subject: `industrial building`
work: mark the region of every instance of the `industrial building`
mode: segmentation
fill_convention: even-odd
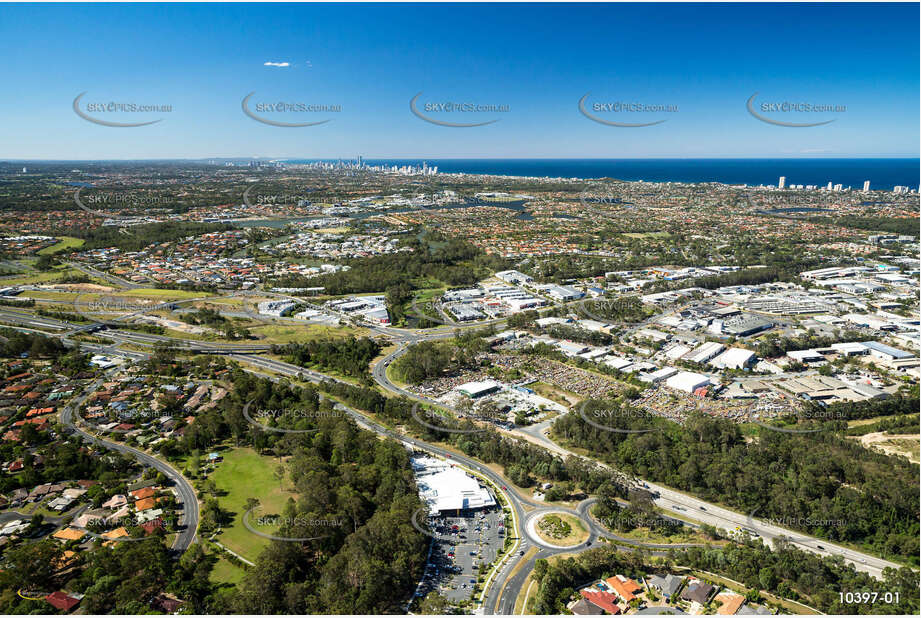
[[[495,277],[501,280],[514,285],[527,283],[531,283],[533,281],[532,277],[515,270],[509,270],[507,271],[502,271],[495,273]]]
[[[680,372],[667,379],[665,383],[668,387],[688,393],[693,393],[699,389],[710,385],[710,379],[704,375],[692,372],[684,372]]]
[[[293,301],[283,300],[269,300],[258,303],[258,312],[263,315],[267,315],[277,317],[281,317],[289,314],[297,307],[297,303]]]
[[[542,291],[555,300],[566,301],[578,299],[583,297],[585,293],[570,287],[551,284],[541,287]]]
[[[756,357],[754,352],[740,348],[730,348],[708,362],[713,366],[722,369],[742,369],[748,367],[755,362]]]
[[[773,328],[774,323],[756,316],[743,314],[743,315],[728,318],[723,322],[722,333],[737,337],[742,337],[747,336]]]
[[[499,391],[501,387],[500,383],[490,380],[470,382],[458,386],[455,390],[471,399],[476,399]]]
[[[715,357],[722,352],[726,348],[722,344],[714,342],[706,342],[685,355],[682,359],[694,363],[704,363]]]
[[[483,313],[466,304],[461,305],[456,305],[449,308],[450,313],[459,321],[470,321],[479,319],[485,317]]]

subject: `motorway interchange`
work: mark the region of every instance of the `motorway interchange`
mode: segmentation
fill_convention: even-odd
[[[509,531],[514,544],[487,579],[481,599],[483,612],[491,614],[510,614],[536,560],[557,554],[584,551],[601,539],[629,550],[641,544],[652,554],[664,554],[669,545],[643,544],[609,533],[588,514],[593,500],[585,500],[574,509],[551,506],[522,495],[510,488],[506,479],[478,461],[390,430],[358,411],[336,404],[363,427],[435,456],[452,460],[489,482],[513,512],[514,530]],[[147,358],[147,353],[121,350],[123,343],[148,348],[163,343],[192,352],[223,354],[242,363],[246,370],[274,379],[278,375],[311,381],[334,380],[331,376],[258,355],[270,346],[211,343],[120,330],[129,314],[97,324],[108,327],[105,336],[115,342],[107,345],[78,342],[71,337],[87,328],[67,322],[41,317],[9,307],[1,307],[0,321],[13,324],[24,330],[50,331],[69,345],[78,345],[97,354],[117,354],[136,360]],[[801,549],[824,555],[839,555],[856,568],[879,578],[884,568],[899,566],[888,561],[758,520],[755,514],[741,514],[642,479],[633,480],[654,494],[654,504],[666,514],[728,530],[741,527],[754,532],[770,544],[781,536]],[[198,522],[198,503],[192,486],[171,466],[141,451],[97,438],[75,426],[73,415],[80,404],[78,400],[62,411],[62,421],[85,438],[132,455],[145,464],[160,469],[176,486],[183,509],[181,531],[172,548],[182,552],[193,542]],[[372,366],[372,376],[379,386],[393,393],[430,405],[443,406],[399,387],[388,378],[386,370],[390,363],[414,344],[424,340],[452,338],[457,330],[504,324],[501,318],[486,321],[421,330],[371,326],[373,332],[390,337],[398,344],[396,349]],[[588,539],[577,546],[562,547],[549,544],[533,533],[533,523],[541,515],[551,511],[567,513],[581,519],[589,533]],[[515,437],[527,440],[563,457],[579,456],[554,443],[541,425],[509,432]],[[448,598],[462,597],[475,577],[462,558],[461,573],[454,576],[442,594]],[[436,579],[430,571],[419,587]],[[536,554],[526,551],[535,546]],[[456,551],[453,562],[459,562]]]

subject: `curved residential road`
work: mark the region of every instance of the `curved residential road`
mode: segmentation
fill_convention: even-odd
[[[74,402],[65,407],[61,413],[61,420],[64,425],[87,441],[95,443],[112,450],[132,456],[145,466],[154,468],[161,472],[174,483],[178,493],[178,499],[182,506],[179,522],[179,532],[172,546],[172,550],[180,554],[186,551],[195,539],[200,517],[198,499],[192,486],[178,471],[162,461],[148,454],[125,445],[98,438],[79,428],[74,421],[75,412],[102,383],[101,379],[93,383],[89,389]]]

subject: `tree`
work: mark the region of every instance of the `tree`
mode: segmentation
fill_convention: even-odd
[[[23,545],[7,551],[6,556],[7,564],[1,575],[5,583],[10,582],[6,587],[15,590],[22,588],[33,590],[46,590],[53,587],[55,574],[63,555],[63,549],[57,542],[46,539],[38,543]]]
[[[452,613],[453,607],[449,601],[433,590],[424,598],[420,604],[420,608],[419,613],[423,615],[442,615]]]

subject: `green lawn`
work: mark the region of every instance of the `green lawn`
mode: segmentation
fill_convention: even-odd
[[[253,562],[262,550],[270,541],[252,533],[243,525],[242,518],[245,512],[245,504],[248,498],[257,498],[262,506],[261,514],[280,514],[288,498],[295,495],[289,491],[290,485],[288,480],[283,481],[286,490],[282,490],[274,476],[274,471],[281,463],[280,459],[259,455],[251,448],[239,448],[222,452],[224,460],[218,464],[216,469],[210,477],[222,493],[227,492],[218,498],[222,508],[232,513],[232,523],[223,529],[216,539],[233,551]],[[271,529],[265,532],[271,534]]]
[[[82,247],[86,240],[73,237],[68,237],[58,237],[59,242],[56,244],[45,248],[37,252],[38,255],[52,254],[66,250]]]
[[[76,270],[65,266],[66,267],[56,267],[49,271],[27,273],[20,276],[3,280],[3,286],[26,285],[33,285],[46,284],[57,281],[62,278],[68,276],[85,276],[82,272]]]
[[[150,298],[166,302],[170,300],[182,300],[214,296],[214,294],[208,292],[181,290],[150,288],[139,288],[137,289],[126,290],[115,293],[118,296],[127,296],[143,298]]]
[[[223,557],[219,557],[210,575],[210,579],[213,583],[222,584],[230,584],[235,585],[242,581],[246,575],[246,570],[233,564]]]

